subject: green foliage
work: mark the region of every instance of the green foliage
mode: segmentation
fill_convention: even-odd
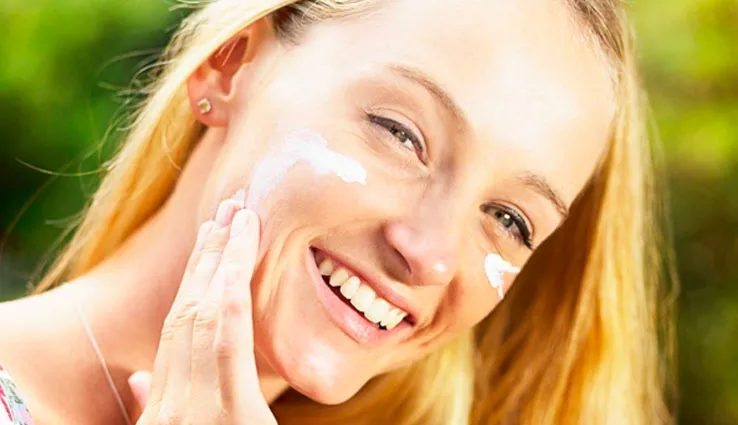
[[[0,260],[0,300],[21,297],[34,269],[63,237],[62,229],[77,219],[77,214],[98,181],[98,172],[114,150],[118,134],[105,134],[128,98],[125,91],[138,70],[154,60],[185,13],[160,0],[132,0],[111,2],[103,0],[5,0],[0,8],[0,124],[4,139],[0,146],[0,236],[3,245]],[[629,4],[639,38],[640,60],[661,140],[666,150],[671,193],[671,204],[681,288],[678,322],[681,397],[680,424],[688,425],[738,423],[738,275],[738,109],[738,3],[734,0],[652,0]],[[54,177],[38,169],[54,170]]]
[[[112,121],[128,99],[123,88],[129,88],[136,72],[155,59],[183,15],[182,11],[169,11],[169,5],[161,1],[135,0],[116,2],[113,8],[108,1],[72,0],[35,0],[31,2],[13,0],[0,6],[0,28],[4,29],[0,42],[0,125],[4,130],[4,143],[0,144],[0,228],[3,232],[0,262],[0,299],[12,298],[23,294],[30,274],[55,244],[68,224],[73,222],[97,182],[98,172],[115,147],[116,134],[105,135]],[[53,170],[53,176],[35,169]]]
[[[738,287],[738,134],[738,3],[734,0],[695,0],[685,1],[654,0],[633,3],[633,16],[639,36],[640,60],[661,140],[666,150],[671,191],[671,206],[681,288],[677,326],[681,407],[679,423],[693,425],[707,424],[724,425],[738,423]]]

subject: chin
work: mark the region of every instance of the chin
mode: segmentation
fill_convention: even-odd
[[[362,381],[359,386],[354,382],[342,382],[320,376],[320,371],[316,370],[300,370],[290,376],[285,376],[289,386],[303,395],[318,403],[326,405],[336,405],[345,402],[354,396],[363,386],[366,382]]]
[[[316,402],[327,405],[335,405],[345,402],[355,395],[374,375],[367,371],[372,367],[364,361],[351,361],[344,355],[340,353],[326,341],[321,341],[319,334],[309,339],[309,333],[303,331],[298,335],[288,335],[284,332],[278,334],[278,340],[272,340],[267,349],[261,343],[258,350],[265,361],[275,373],[285,380],[289,387]],[[357,364],[364,364],[369,367],[365,370],[358,370]]]

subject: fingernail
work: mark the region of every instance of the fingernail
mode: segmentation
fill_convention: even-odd
[[[229,237],[233,238],[237,236],[243,232],[248,226],[250,219],[248,210],[239,210],[235,215],[230,229],[230,233]]]
[[[195,245],[195,249],[201,249],[204,244],[206,240],[208,235],[212,229],[214,224],[212,221],[207,221],[200,226],[197,236]]]
[[[129,384],[134,383],[132,384],[140,383],[148,386],[150,382],[151,376],[150,372],[142,371],[137,371],[129,376],[128,380]]]
[[[237,202],[239,206],[239,208],[244,208],[245,204],[245,200],[246,198],[244,189],[240,189],[230,198],[233,200]]]
[[[228,225],[231,218],[231,209],[233,208],[233,204],[229,200],[225,200],[220,204],[216,213],[215,222],[217,224],[221,227],[224,227]]]

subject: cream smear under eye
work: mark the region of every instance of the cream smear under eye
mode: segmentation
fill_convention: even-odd
[[[504,298],[503,288],[504,284],[503,273],[519,273],[520,269],[507,262],[499,254],[488,254],[485,259],[484,266],[485,273],[492,287],[497,289],[501,299]]]
[[[366,184],[367,172],[357,160],[330,150],[327,146],[327,142],[318,133],[307,130],[301,130],[289,134],[280,150],[266,156],[253,171],[246,207],[252,210],[257,211],[263,200],[283,178],[289,169],[300,162],[308,163],[317,175],[333,174],[340,178],[347,183],[355,183]]]

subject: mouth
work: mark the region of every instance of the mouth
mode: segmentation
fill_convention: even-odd
[[[329,292],[328,296],[332,298],[328,304],[340,311],[338,315],[343,319],[348,319],[352,322],[349,326],[354,334],[358,327],[361,340],[372,339],[368,334],[373,334],[378,339],[383,339],[391,334],[407,330],[415,325],[415,319],[413,315],[396,305],[386,298],[380,295],[381,292],[375,283],[363,279],[359,273],[325,252],[313,247],[309,250],[315,266],[314,270],[320,279],[322,292]]]

